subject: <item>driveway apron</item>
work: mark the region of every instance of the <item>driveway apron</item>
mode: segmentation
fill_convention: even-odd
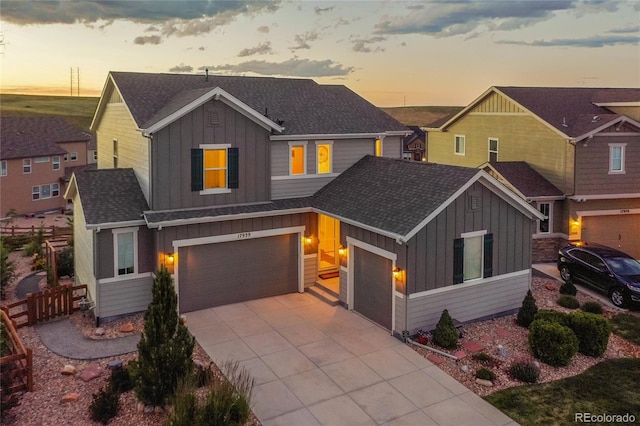
[[[374,323],[355,313],[338,306],[329,306],[307,293],[294,293],[186,313],[187,325],[199,343],[217,365],[229,360],[236,360],[250,372],[256,381],[252,408],[263,425],[380,425],[516,425],[511,419]]]

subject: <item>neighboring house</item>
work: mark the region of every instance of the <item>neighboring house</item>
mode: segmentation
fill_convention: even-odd
[[[182,313],[214,306],[288,293],[301,292],[331,275],[341,302],[398,334],[433,325],[445,307],[460,321],[517,308],[529,287],[531,233],[540,214],[483,170],[402,161],[402,137],[411,131],[345,87],[318,84],[311,80],[243,77],[124,73],[110,72],[92,124],[98,140],[98,169],[75,174],[66,196],[73,199],[77,281],[87,284],[98,321],[146,309],[150,301],[153,272],[164,263],[172,273]],[[499,224],[507,222],[512,225],[503,231]]]
[[[403,139],[403,158],[408,160],[421,161],[427,161],[426,134],[419,126],[406,126],[414,132],[406,136]]]
[[[640,259],[640,109],[640,89],[517,87],[491,87],[459,113],[427,128],[429,144],[428,161],[474,167],[487,167],[496,176],[534,205],[549,218],[541,222],[534,237],[534,261],[554,261],[557,257],[557,250],[569,241],[582,241],[599,243],[620,249]],[[524,176],[530,176],[536,183],[527,182]]]
[[[0,128],[1,141],[0,146],[0,216],[5,216],[12,208],[18,214],[31,214],[64,209],[67,202],[62,195],[65,190],[65,173],[72,168],[76,168],[87,164],[87,145],[92,135],[67,123],[64,119],[57,117],[28,116],[10,117],[3,116]]]
[[[87,147],[87,164],[96,164],[97,162],[97,144],[95,135],[92,134]]]

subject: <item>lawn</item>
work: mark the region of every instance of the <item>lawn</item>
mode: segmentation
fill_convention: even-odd
[[[72,124],[84,129],[88,129],[97,106],[99,98],[95,97],[48,96],[26,95],[0,94],[0,114],[3,116],[22,116],[45,115],[53,115],[64,116],[66,120]]]
[[[487,396],[485,399],[523,426],[532,425],[562,425],[575,423],[575,413],[581,413],[622,415],[629,413],[635,416],[635,421],[640,420],[640,359],[630,358],[606,360],[592,367],[581,374],[556,381],[542,384],[528,385],[506,389]],[[589,424],[612,424],[608,422]]]
[[[640,345],[640,317],[630,314],[617,314],[611,318],[610,323],[612,327],[612,331],[616,334],[625,339],[638,345]]]

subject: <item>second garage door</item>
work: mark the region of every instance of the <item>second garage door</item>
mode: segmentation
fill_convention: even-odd
[[[298,291],[299,263],[298,251],[299,239],[297,233],[277,236],[210,244],[181,247],[178,254],[179,268],[179,300],[180,312],[187,312],[227,304],[294,292]]]
[[[389,259],[360,248],[355,246],[354,253],[353,267],[354,275],[354,310],[390,330],[392,326],[392,261]]]
[[[640,260],[640,219],[640,215],[636,214],[628,215],[585,216],[583,219],[581,239],[588,242],[597,243],[618,249]]]

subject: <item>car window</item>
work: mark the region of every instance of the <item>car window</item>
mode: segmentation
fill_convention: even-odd
[[[618,257],[620,258],[607,258],[606,262],[614,273],[627,276],[630,275],[640,275],[640,262],[630,258]]]
[[[606,269],[604,262],[598,257],[590,253],[580,250],[575,250],[571,252],[575,257],[599,270]]]

